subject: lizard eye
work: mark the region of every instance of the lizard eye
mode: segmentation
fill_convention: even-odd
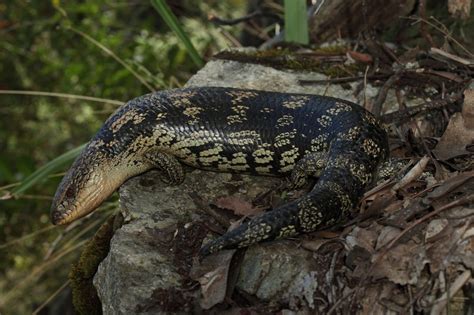
[[[75,195],[75,190],[73,186],[71,186],[73,185],[69,186],[67,190],[66,189],[65,197],[68,199],[70,199],[74,197]]]

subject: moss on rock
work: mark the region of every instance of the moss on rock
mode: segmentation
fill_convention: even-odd
[[[111,216],[99,229],[92,238],[88,241],[84,247],[78,262],[73,265],[69,274],[70,284],[72,291],[74,308],[78,314],[102,314],[102,307],[95,288],[93,285],[93,278],[99,265],[108,254],[110,247],[110,241],[114,232],[122,223],[117,221],[121,221],[121,214],[115,216]]]
[[[323,61],[322,57],[334,55],[342,55],[346,52],[348,48],[344,46],[338,45],[319,48],[307,53],[296,53],[287,48],[281,49],[256,50],[240,51],[223,51],[213,56],[218,59],[231,60],[241,62],[258,64],[272,67],[276,69],[287,69],[299,71],[310,71],[322,73],[332,78],[356,75],[358,71],[363,71],[364,66],[358,63],[346,64],[341,61]]]

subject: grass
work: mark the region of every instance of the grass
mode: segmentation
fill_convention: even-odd
[[[51,174],[59,169],[69,163],[78,156],[81,151],[85,148],[86,144],[83,144],[73,149],[68,151],[47,163],[38,169],[24,180],[16,187],[12,191],[12,196],[16,197],[23,193],[34,185],[39,183],[47,178]]]
[[[307,20],[306,0],[284,0],[285,28],[285,41],[305,45],[309,44],[308,19]]]
[[[157,11],[168,26],[176,35],[182,42],[195,65],[200,68],[205,64],[195,48],[190,39],[184,31],[175,15],[172,12],[164,0],[152,0],[151,2],[153,6]]]

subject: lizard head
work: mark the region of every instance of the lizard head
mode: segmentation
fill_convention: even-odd
[[[53,224],[58,225],[67,224],[92,212],[116,190],[125,179],[117,178],[113,168],[109,167],[107,163],[99,163],[103,159],[98,152],[86,148],[80,156],[75,161],[61,181],[58,187],[53,200],[51,208],[51,219]]]

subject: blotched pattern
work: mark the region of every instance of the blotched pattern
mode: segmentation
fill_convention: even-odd
[[[335,223],[349,210],[355,206],[372,180],[379,165],[389,155],[386,135],[373,116],[358,105],[338,99],[313,95],[280,93],[216,87],[204,87],[170,90],[146,95],[130,101],[111,116],[75,162],[60,184],[52,205],[52,218],[55,223],[67,223],[92,211],[128,178],[155,167],[161,172],[164,182],[174,185],[181,183],[184,177],[182,164],[209,170],[278,176],[290,175],[292,188],[304,186],[310,177],[318,177],[318,181],[309,193],[301,198],[254,218],[206,245],[200,250],[203,256],[224,248],[246,247],[257,242],[298,235]]]

